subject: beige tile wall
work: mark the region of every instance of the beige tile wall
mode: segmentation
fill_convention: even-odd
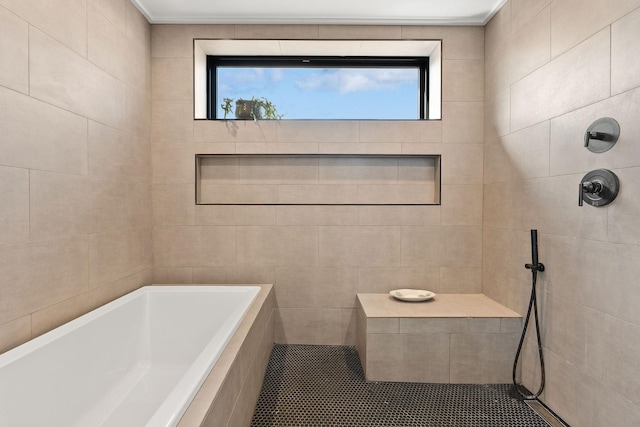
[[[151,149],[151,96],[150,25],[128,0],[67,0],[45,1],[0,0],[0,200],[0,352],[9,349],[151,281],[152,252]]]
[[[486,53],[485,84],[487,104],[485,120],[482,291],[486,294],[524,315],[529,297],[531,274],[522,265],[530,261],[529,228],[539,229],[540,259],[546,267],[539,284],[547,384],[542,399],[571,425],[590,427],[609,425],[636,425],[640,420],[640,371],[637,354],[640,343],[638,268],[640,258],[639,205],[640,154],[637,142],[640,136],[637,119],[640,113],[640,64],[637,59],[640,48],[640,1],[572,0],[509,0],[486,27]],[[576,185],[587,171],[598,168],[610,168],[619,175],[622,190],[615,203],[605,208],[577,207]],[[594,154],[583,148],[583,134],[592,121],[603,116],[616,117],[622,128],[620,142],[606,154]],[[531,334],[524,351],[523,379],[531,389],[537,389],[539,372],[536,348]]]
[[[273,282],[279,308],[275,338],[280,342],[322,344],[355,344],[355,292],[383,292],[400,287],[417,287],[439,292],[480,292],[482,256],[482,198],[484,122],[484,29],[480,27],[323,26],[309,25],[153,25],[152,30],[152,127],[155,282]],[[192,120],[192,38],[379,39],[442,39],[445,77],[443,84],[443,119],[439,121],[196,121]],[[195,153],[223,154],[227,153],[442,154],[442,206],[194,206],[194,157]],[[302,194],[318,202],[352,200],[356,190],[346,182],[341,193],[300,183],[277,195],[255,182],[244,186],[247,198],[300,200]],[[208,196],[228,197],[228,189],[219,183]],[[379,200],[378,187],[370,186],[369,195]]]

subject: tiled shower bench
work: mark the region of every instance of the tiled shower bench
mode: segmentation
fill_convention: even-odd
[[[420,302],[405,302],[396,300],[388,294],[362,294],[357,294],[357,343],[359,355],[368,381],[418,382],[466,384],[471,383],[511,383],[512,366],[522,326],[522,316],[481,294],[440,294],[430,301]]]

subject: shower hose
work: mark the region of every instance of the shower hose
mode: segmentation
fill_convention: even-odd
[[[536,400],[543,390],[545,385],[545,371],[539,323],[538,315],[536,287],[538,271],[544,271],[544,265],[538,262],[537,230],[531,230],[532,264],[525,264],[525,268],[532,270],[532,289],[528,308],[523,328],[513,366],[512,376],[514,389],[520,397],[525,400]],[[539,388],[536,393],[532,394],[521,384],[517,384],[516,374],[518,362],[524,342],[532,310],[534,315],[536,333],[541,372],[541,379]]]

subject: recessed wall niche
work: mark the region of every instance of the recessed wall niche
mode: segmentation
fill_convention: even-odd
[[[440,155],[349,155],[317,154],[196,154],[196,204],[207,205],[440,205]]]

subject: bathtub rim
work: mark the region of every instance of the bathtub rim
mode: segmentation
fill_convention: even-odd
[[[237,320],[233,321],[229,318],[224,320],[223,327],[213,336],[209,337],[209,341],[192,362],[187,370],[147,422],[145,426],[177,426],[206,379],[242,323],[247,313],[252,306],[260,291],[260,286],[243,284],[235,286],[223,285],[200,285],[164,286],[154,285],[144,286],[152,292],[181,293],[195,293],[212,290],[221,290],[230,291],[234,289],[241,289],[251,293],[251,300]],[[175,403],[170,406],[165,405],[166,401]],[[194,367],[199,368],[194,371]]]
[[[271,318],[276,308],[277,304],[272,284],[219,284],[213,285],[207,284],[189,286],[257,286],[261,288],[246,311],[240,324],[222,352],[201,386],[178,422],[178,427],[189,427],[202,425],[210,414],[210,410],[214,401],[226,385],[225,381],[237,362],[242,347],[245,343],[257,319],[264,309],[272,311],[267,316]],[[272,336],[267,338],[273,345],[274,339],[272,330]],[[172,284],[156,286],[181,286]],[[263,379],[259,378],[260,387]]]
[[[193,412],[193,402],[218,365],[220,361],[230,348],[236,353],[244,340],[263,305],[272,290],[272,285],[267,284],[152,284],[140,287],[67,322],[14,348],[0,354],[0,369],[10,365],[67,335],[86,324],[105,315],[138,298],[144,297],[146,293],[154,291],[158,292],[201,292],[205,288],[257,288],[257,292],[253,295],[252,300],[244,311],[237,326],[220,353],[217,360],[212,364],[200,383],[199,387],[195,388],[190,399],[177,417],[171,420],[173,425],[178,425],[189,411]],[[206,419],[207,411],[202,416],[202,420]]]
[[[96,308],[34,338],[20,345],[0,354],[0,369],[33,352],[70,333],[78,327],[106,314],[116,309],[122,305],[137,298],[150,291],[156,290],[171,291],[167,288],[175,288],[175,290],[188,291],[190,290],[195,291],[203,287],[259,287],[263,285],[248,284],[228,285],[209,285],[205,284],[201,285],[161,285],[154,284],[142,286],[134,290]],[[260,290],[245,312],[245,316],[253,304],[260,293]]]

